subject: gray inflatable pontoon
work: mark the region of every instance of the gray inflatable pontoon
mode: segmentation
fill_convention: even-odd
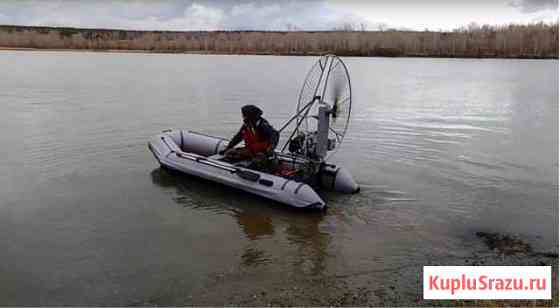
[[[216,154],[225,148],[228,141],[221,138],[209,136],[191,131],[169,130],[152,138],[148,144],[150,150],[161,165],[181,172],[226,185],[298,208],[310,208],[323,209],[326,204],[310,185],[291,179],[246,168],[246,162],[233,164],[219,160],[223,157]],[[350,175],[345,169],[330,165],[325,165],[320,175],[321,186],[337,191],[347,193],[356,192],[359,188]],[[281,153],[277,153],[279,160],[285,160],[292,163],[292,158]]]

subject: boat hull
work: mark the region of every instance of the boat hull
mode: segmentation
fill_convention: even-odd
[[[297,208],[308,208],[323,209],[326,205],[319,195],[307,184],[270,174],[249,169],[211,158],[225,148],[228,140],[188,131],[167,131],[152,138],[148,144],[150,150],[161,165],[181,172],[229,186],[269,199]]]

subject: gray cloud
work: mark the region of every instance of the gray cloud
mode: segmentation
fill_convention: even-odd
[[[458,27],[444,17],[450,12],[466,23],[471,19],[480,23],[499,23],[518,22],[526,16],[536,15],[525,22],[557,19],[557,13],[551,9],[557,8],[559,0],[472,0],[467,3],[438,0],[427,0],[422,3],[422,8],[428,8],[431,14],[421,10],[415,15],[410,14],[411,8],[418,8],[418,1],[406,0],[384,0],[367,2],[361,0],[253,0],[221,1],[217,0],[79,0],[0,0],[0,24],[55,26],[149,30],[324,30],[347,28],[350,23],[357,29],[364,25],[369,29],[380,29],[384,22],[390,24],[382,27],[423,29],[428,26],[434,29]],[[486,11],[486,8],[494,10],[484,18],[472,12]],[[463,19],[457,12],[457,7],[468,8]],[[506,9],[508,5],[519,9],[516,16]]]
[[[274,0],[244,0],[240,1],[194,0],[183,1],[175,0],[156,1],[142,0],[106,0],[92,1],[70,0],[2,0],[0,4],[0,24],[51,26],[61,26],[150,30],[281,30],[288,29],[324,30],[340,27],[346,23],[360,24],[367,21],[349,13],[330,8],[324,0]]]
[[[532,13],[544,10],[556,10],[558,7],[558,0],[513,0],[508,3],[512,6],[519,8],[522,12],[527,13]]]

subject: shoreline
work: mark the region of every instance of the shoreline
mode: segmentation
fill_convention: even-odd
[[[4,48],[20,48],[36,50],[84,50],[118,52],[164,53],[264,55],[301,56],[314,56],[328,54],[335,54],[342,57],[418,57],[441,58],[479,58],[558,59],[558,31],[557,24],[522,24],[505,27],[498,26],[446,32],[430,31],[407,31],[394,29],[383,31],[254,31],[156,31],[23,26],[0,25],[0,45]]]
[[[153,297],[141,298],[126,304],[134,306],[274,306],[282,307],[299,306],[415,306],[424,307],[447,306],[488,307],[526,307],[531,306],[558,307],[558,254],[554,252],[536,252],[519,248],[530,247],[529,244],[507,235],[488,234],[501,244],[497,247],[488,243],[484,237],[480,238],[488,246],[487,250],[472,252],[468,255],[452,255],[440,256],[437,260],[427,261],[414,260],[409,265],[393,269],[377,270],[349,273],[342,275],[319,275],[304,277],[294,277],[289,280],[266,280],[239,269],[215,274],[207,283],[188,295],[170,296],[163,294]],[[552,295],[551,300],[423,300],[422,267],[426,265],[483,266],[552,266]]]
[[[7,51],[55,52],[78,52],[101,53],[116,53],[151,54],[169,54],[204,55],[228,55],[251,56],[306,56],[315,57],[324,55],[324,53],[309,52],[307,53],[273,53],[269,52],[253,53],[233,53],[210,51],[182,51],[160,50],[130,49],[87,49],[65,48],[43,48],[21,47],[4,47],[0,46],[0,52]],[[476,56],[446,56],[428,55],[430,56],[418,55],[388,56],[376,55],[369,56],[357,55],[339,55],[343,57],[370,58],[423,58],[446,59],[493,59],[516,60],[559,60],[559,57],[530,57],[526,56],[522,57],[498,57]]]

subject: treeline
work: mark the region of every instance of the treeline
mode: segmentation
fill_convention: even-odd
[[[288,31],[284,32],[244,31],[181,32],[165,31],[138,31],[41,27],[0,26],[0,47],[17,48],[113,50],[134,50],[160,52],[192,52],[196,53],[310,55],[330,53],[346,56],[394,56],[452,57],[517,58],[558,58],[558,24],[537,23],[526,25],[493,26],[472,24],[467,27],[448,32],[418,31],[406,31],[391,29],[379,31],[357,31],[350,27],[333,31]]]

